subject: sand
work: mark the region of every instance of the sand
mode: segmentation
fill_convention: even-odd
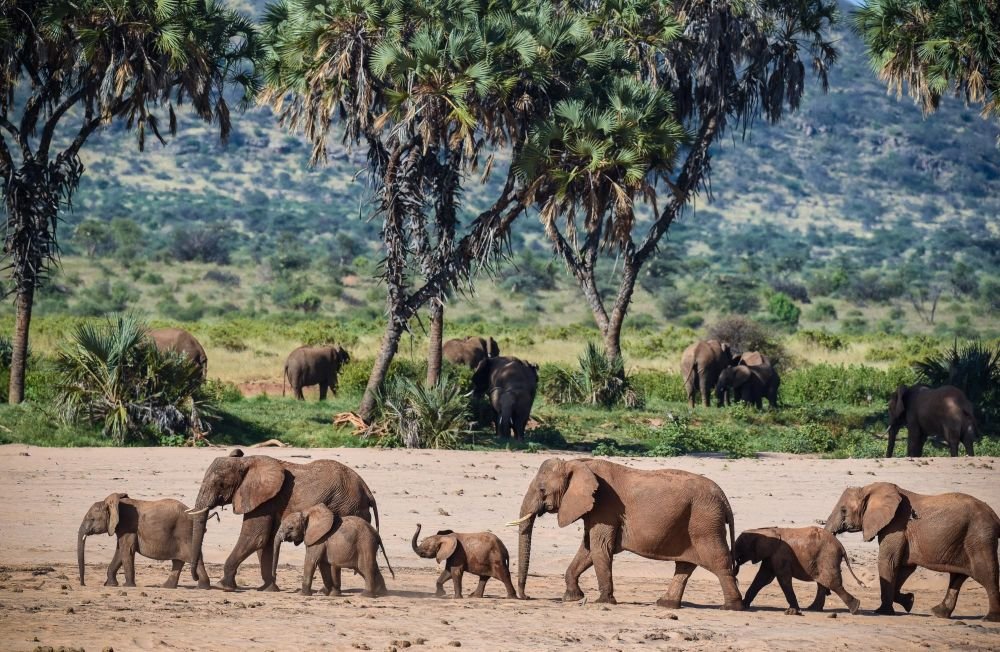
[[[88,539],[87,587],[77,585],[74,534],[89,504],[119,490],[139,498],[176,497],[191,505],[205,469],[219,449],[47,449],[13,445],[0,447],[0,649],[32,650],[39,646],[70,646],[87,650],[188,649],[423,649],[578,650],[691,649],[773,650],[853,648],[903,650],[925,648],[997,649],[1000,645],[1000,624],[981,622],[988,606],[984,589],[973,581],[965,583],[953,619],[941,620],[929,614],[948,586],[946,575],[919,569],[905,586],[917,596],[912,614],[887,617],[871,614],[878,602],[875,543],[864,543],[859,534],[841,535],[865,588],[858,587],[845,571],[845,586],[862,601],[862,613],[851,616],[835,596],[828,598],[826,612],[784,615],[786,604],[776,582],[763,591],[749,612],[720,611],[721,593],[715,577],[699,569],[688,585],[683,609],[667,610],[654,606],[673,571],[673,564],[620,554],[614,564],[618,606],[596,605],[596,579],[590,570],[581,583],[590,601],[562,603],[563,573],[579,544],[583,527],[578,522],[560,530],[552,515],[536,522],[528,601],[505,600],[499,582],[488,583],[485,600],[433,598],[438,566],[413,554],[408,543],[417,521],[427,530],[493,531],[506,541],[516,565],[516,530],[503,524],[516,517],[523,490],[548,454],[451,452],[356,449],[279,449],[266,453],[297,462],[333,457],[357,469],[375,491],[382,519],[382,532],[397,578],[386,578],[392,595],[377,599],[361,598],[362,578],[344,574],[345,597],[300,596],[302,549],[284,545],[279,572],[280,593],[197,591],[186,567],[178,590],[160,589],[170,565],[137,557],[137,588],[103,587],[106,565],[113,553],[113,537],[95,536]],[[923,493],[965,491],[1000,509],[1000,484],[995,459],[826,460],[789,456],[772,456],[754,460],[728,460],[709,457],[616,460],[638,468],[679,468],[703,474],[718,482],[732,501],[738,530],[769,525],[808,525],[826,517],[844,487],[883,479]],[[210,576],[217,581],[242,519],[228,510],[209,526],[204,548]],[[261,582],[254,556],[240,568],[240,586],[255,587]],[[810,603],[815,587],[794,583],[801,604]],[[743,566],[739,577],[741,589],[748,587],[757,567]],[[465,578],[466,594],[475,588],[474,577]]]

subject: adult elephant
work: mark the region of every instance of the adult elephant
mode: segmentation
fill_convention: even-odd
[[[500,353],[498,343],[491,337],[485,338],[474,336],[469,336],[463,339],[451,339],[443,344],[442,352],[446,360],[453,364],[467,366],[474,371],[484,359],[499,357]]]
[[[748,366],[758,366],[765,365],[773,367],[773,366],[768,356],[756,351],[752,351],[748,352],[744,352],[734,357],[734,364],[740,364]]]
[[[190,358],[201,371],[203,378],[207,373],[207,355],[199,341],[188,331],[178,328],[160,328],[148,330],[148,334],[160,352],[177,352]]]
[[[206,471],[193,509],[189,511],[195,519],[192,538],[195,565],[200,561],[208,511],[214,507],[232,503],[234,513],[244,515],[241,531],[235,546],[225,563],[221,587],[230,591],[237,589],[235,578],[239,565],[253,552],[257,551],[263,583],[259,589],[278,591],[272,569],[276,565],[279,546],[272,546],[279,525],[287,514],[304,511],[317,504],[325,505],[337,516],[355,515],[369,521],[373,515],[376,529],[379,523],[376,501],[369,487],[354,470],[334,460],[319,460],[304,464],[296,464],[262,455],[244,456],[241,450],[235,449],[229,456],[216,458]]]
[[[732,367],[728,367],[721,372],[715,388],[716,395],[720,404],[731,404],[733,399],[752,404],[761,410],[763,399],[767,399],[772,408],[776,408],[778,392],[780,385],[780,377],[774,368],[769,365],[762,365],[750,366],[741,364]]]
[[[957,457],[960,442],[964,445],[967,455],[972,456],[974,452],[973,443],[977,429],[972,404],[959,388],[947,385],[934,389],[921,385],[899,387],[889,400],[889,425],[887,430],[888,440],[886,457],[892,457],[898,432],[905,425],[907,429],[907,456],[922,457],[923,448],[928,436],[943,437],[949,448],[950,456]]]
[[[695,396],[700,390],[703,405],[709,408],[711,401],[711,391],[716,385],[722,370],[733,365],[736,361],[730,344],[714,340],[697,341],[682,352],[681,370],[685,385],[689,406],[694,408],[695,402]]]
[[[989,505],[967,494],[955,493],[924,495],[905,490],[894,484],[881,482],[845,489],[827,521],[825,528],[835,534],[861,531],[866,542],[878,537],[879,548],[878,557],[881,603],[875,613],[894,614],[893,603],[898,603],[909,613],[913,604],[913,593],[900,593],[906,579],[919,567],[950,574],[949,587],[941,603],[931,609],[935,616],[948,619],[955,608],[961,587],[969,576],[982,585],[987,592],[989,607],[985,620],[1000,621],[1000,568],[997,557],[1000,534],[1000,518]]]
[[[600,593],[598,602],[615,603],[611,559],[616,552],[628,551],[650,559],[676,561],[675,574],[667,592],[656,603],[667,608],[679,608],[687,581],[698,565],[718,576],[724,596],[724,609],[743,610],[742,598],[735,579],[735,568],[729,546],[734,542],[734,518],[728,499],[718,485],[703,476],[679,470],[640,470],[593,458],[567,460],[552,458],[543,462],[524,495],[521,508],[518,566],[518,594],[523,600],[530,559],[534,519],[547,513],[557,513],[560,528],[582,518],[584,527],[583,542],[565,573],[566,589],[563,600],[583,599],[578,577],[591,566],[595,567]]]
[[[303,387],[319,385],[319,400],[326,400],[328,387],[336,396],[339,371],[350,359],[348,352],[341,347],[336,346],[302,346],[290,353],[284,366],[283,397],[285,393],[285,380],[292,388],[296,399],[304,401]]]
[[[488,395],[493,412],[497,438],[509,438],[512,430],[516,439],[523,441],[526,427],[536,393],[538,380],[538,367],[513,357],[498,357],[483,359],[476,368],[472,378],[473,392],[480,396]]]

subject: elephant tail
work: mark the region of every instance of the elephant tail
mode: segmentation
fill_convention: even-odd
[[[516,399],[515,395],[510,392],[503,392],[499,398],[500,406],[498,428],[498,433],[501,438],[510,438],[513,421],[513,415]]]
[[[843,545],[839,540],[840,539],[835,539],[839,545],[843,558],[848,570],[855,581],[859,586],[863,588],[867,588],[865,584],[857,577],[853,570],[850,560],[849,556],[846,551]]]
[[[736,562],[735,547],[735,526],[734,515],[730,504],[727,498],[723,494],[723,503],[725,508],[730,541],[731,561],[731,565],[734,576],[738,575],[739,566]]]
[[[283,373],[283,378],[282,395],[283,399],[286,395],[286,388],[288,373],[288,365],[286,361]]]
[[[379,521],[379,515],[376,500],[370,488],[362,478],[361,482],[364,489],[369,506],[372,513],[376,531],[378,531],[380,526]]]
[[[394,571],[389,561],[384,544],[380,536],[378,540],[379,547],[381,550],[387,567],[393,580],[395,580],[395,576]]]

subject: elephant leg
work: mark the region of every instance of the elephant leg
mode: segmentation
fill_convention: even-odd
[[[704,407],[711,407],[711,388],[707,378],[704,374],[700,374],[699,383],[700,381],[700,390]]]
[[[331,564],[332,586],[331,594],[338,596],[342,594],[342,570],[340,566],[332,565]]]
[[[588,545],[586,532],[585,532],[583,541],[565,573],[566,589],[563,598],[564,601],[573,601],[582,599],[585,596],[579,586],[579,579],[581,575],[593,565],[593,563]]]
[[[612,566],[617,531],[614,526],[606,524],[594,524],[588,530],[590,555],[597,577],[600,594],[596,602],[600,603],[617,604],[614,593]]]
[[[456,599],[460,599],[463,597],[462,592],[462,581],[464,573],[463,569],[459,567],[452,567],[450,570],[451,577],[453,585],[453,597]]]
[[[971,429],[966,431],[965,435],[962,438],[962,442],[965,449],[966,455],[970,457],[974,456],[974,435]]]
[[[757,574],[743,598],[743,604],[745,608],[749,608],[757,595],[760,591],[774,580],[775,576],[769,561],[765,559],[761,564]]]
[[[808,611],[822,611],[825,605],[825,601],[830,592],[830,590],[817,582],[817,590],[816,595],[813,601],[806,609]]]
[[[776,570],[776,575],[778,583],[789,605],[789,609],[785,611],[787,615],[802,615],[799,606],[792,584],[792,579],[790,570],[786,568],[781,568]]]
[[[657,600],[657,605],[672,609],[676,609],[681,607],[681,602],[686,585],[690,576],[696,568],[696,564],[688,562],[678,561],[675,564],[675,573],[665,594]]]
[[[914,597],[913,593],[902,593],[901,590],[906,581],[912,574],[916,570],[916,566],[905,566],[898,569],[895,588],[894,602],[904,607],[907,612],[911,611],[914,601]]]
[[[948,588],[942,602],[932,608],[932,613],[939,618],[949,618],[956,607],[958,597],[961,587],[969,576],[959,573],[950,573]]]
[[[833,590],[848,608],[851,614],[856,614],[860,607],[860,601],[846,590],[841,583],[841,585],[833,589]]]
[[[496,563],[493,576],[502,582],[506,590],[508,599],[512,599],[516,598],[516,593],[513,585],[508,567],[502,563]]]
[[[988,612],[984,619],[987,621],[1000,622],[1000,567],[997,560],[995,545],[986,545],[981,553],[971,559],[972,578],[983,586],[988,596]]]
[[[275,551],[271,546],[265,546],[256,551],[259,562],[262,579],[262,585],[257,588],[261,591],[278,592],[279,590],[276,584],[276,577],[272,574]]]
[[[319,569],[324,587],[323,591],[325,595],[340,595],[339,589],[334,593],[334,588],[331,565],[327,563],[324,563],[319,565]]]
[[[328,388],[328,384],[320,382],[319,387],[319,400],[325,401],[327,397]]]
[[[198,567],[197,565],[198,585],[198,589],[207,589],[211,588],[210,579],[205,568],[203,558],[199,557]]]
[[[907,447],[907,453],[909,457],[921,457],[925,440],[925,437],[918,427],[908,428]]]
[[[451,576],[451,571],[446,567],[441,573],[437,579],[436,584],[435,597],[445,597],[444,584]]]
[[[378,597],[385,588],[379,586],[377,564],[372,564],[366,564],[363,572],[357,568],[355,569],[363,578],[365,582],[365,591],[361,594],[365,597]]]
[[[479,577],[479,581],[476,589],[471,593],[469,597],[480,598],[484,598],[484,593],[485,587],[490,577],[485,575]]]
[[[312,583],[316,568],[320,561],[320,555],[312,550],[307,549],[303,569],[303,577],[302,581],[301,594],[305,596],[312,595]]]
[[[180,575],[184,565],[184,560],[173,559],[172,562],[172,567],[167,579],[162,588],[166,588],[173,589],[177,587]]]
[[[244,520],[236,545],[231,552],[224,565],[224,574],[220,584],[225,591],[236,591],[236,575],[239,567],[245,559],[253,553],[268,545],[268,534],[271,530],[271,516]],[[262,567],[261,572],[266,572]]]
[[[134,544],[134,540],[126,543],[126,539],[122,538],[123,548],[121,559],[124,567],[125,582],[124,587],[135,587],[135,560],[136,548]]]
[[[122,555],[120,541],[119,539],[119,544],[117,545],[112,559],[107,570],[107,579],[104,585],[114,587],[119,585],[117,579],[117,574],[122,565],[121,559]]]
[[[305,400],[301,385],[299,386],[293,387],[295,398],[300,401],[304,401]]]
[[[902,583],[897,584],[897,576],[901,570],[896,560],[901,557],[896,554],[888,554],[884,551],[880,550],[878,562],[879,572],[880,596],[881,601],[880,605],[876,610],[876,614],[889,615],[894,615],[893,601],[897,601],[898,589]]]

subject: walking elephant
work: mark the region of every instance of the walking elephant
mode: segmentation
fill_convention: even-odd
[[[178,328],[160,328],[148,330],[148,334],[159,351],[164,352],[170,351],[180,353],[192,360],[201,371],[203,378],[207,373],[207,356],[204,349],[198,340],[186,330]]]
[[[135,586],[135,557],[137,553],[150,559],[172,561],[172,568],[164,587],[176,588],[185,561],[192,559],[192,538],[193,520],[186,512],[188,507],[177,500],[167,499],[148,501],[134,499],[123,493],[113,493],[103,500],[94,503],[85,514],[78,531],[77,549],[80,585],[85,586],[85,543],[87,536],[106,533],[117,538],[116,550],[107,571],[105,586],[118,586],[117,573],[124,566],[125,586]],[[200,558],[192,567],[192,578],[196,580],[200,588],[209,588],[210,580]]]
[[[880,482],[861,487],[850,487],[845,489],[827,521],[825,528],[834,534],[862,531],[865,542],[877,537],[879,542],[878,563],[881,603],[875,613],[894,614],[893,603],[901,604],[908,613],[913,605],[913,593],[901,593],[904,582],[919,567],[950,574],[949,586],[941,603],[931,609],[934,616],[949,618],[956,605],[960,589],[967,578],[971,577],[985,588],[989,605],[985,621],[1000,621],[1000,587],[998,583],[998,539],[1000,535],[1000,518],[989,505],[967,494],[955,493],[924,495],[905,490],[894,484]]]
[[[304,401],[303,387],[318,385],[320,393],[319,400],[326,400],[328,387],[336,396],[339,371],[350,359],[348,352],[339,346],[302,346],[290,353],[284,366],[283,397],[285,393],[285,379],[293,390],[296,399]]]
[[[216,458],[206,471],[194,507],[190,512],[197,520],[192,534],[194,561],[200,561],[207,513],[211,508],[232,503],[234,513],[243,515],[243,524],[235,546],[225,563],[221,588],[231,591],[236,589],[236,573],[240,564],[253,552],[257,552],[263,584],[260,589],[278,591],[272,569],[276,566],[279,545],[271,546],[280,523],[290,513],[305,511],[316,504],[323,504],[338,516],[355,515],[369,522],[373,515],[376,528],[380,525],[375,497],[364,480],[352,469],[334,460],[319,460],[304,464],[297,464],[262,455],[244,457],[241,450],[235,449],[229,456]]]
[[[603,460],[590,458],[567,460],[552,458],[543,462],[524,495],[518,521],[519,527],[518,594],[523,600],[530,560],[533,525],[536,517],[556,512],[560,528],[582,518],[584,527],[583,541],[565,574],[566,588],[563,600],[578,600],[584,597],[579,585],[579,576],[593,565],[601,594],[597,602],[615,604],[611,559],[615,553],[626,551],[651,559],[676,561],[673,581],[656,604],[669,608],[679,608],[687,581],[698,565],[718,576],[723,592],[725,609],[740,610],[744,608],[735,577],[735,567],[728,543],[734,541],[734,518],[728,499],[718,485],[703,476],[679,470],[638,470]]]
[[[442,353],[444,358],[453,364],[467,366],[474,371],[484,359],[499,357],[500,353],[498,343],[491,337],[485,338],[474,336],[469,336],[463,339],[450,339],[442,345]]]
[[[465,533],[457,533],[451,530],[442,530],[418,542],[421,526],[418,522],[411,541],[411,547],[418,556],[445,562],[445,567],[436,582],[435,597],[445,597],[444,584],[450,577],[452,581],[454,598],[462,599],[462,578],[465,572],[479,576],[479,582],[476,589],[470,597],[482,598],[489,578],[495,578],[504,584],[508,598],[516,598],[509,571],[509,554],[506,547],[497,535],[489,532]]]
[[[911,386],[900,386],[889,400],[889,425],[887,430],[888,440],[886,457],[892,457],[898,432],[905,425],[907,429],[907,456],[922,457],[923,447],[929,436],[941,436],[947,444],[952,458],[957,456],[960,443],[964,445],[967,455],[974,455],[973,443],[977,428],[972,404],[958,387],[947,385],[934,389],[921,385]]]
[[[725,368],[720,374],[715,390],[719,404],[731,404],[733,399],[752,404],[760,410],[763,405],[763,398],[767,399],[772,408],[776,408],[778,391],[780,384],[780,376],[770,365],[749,366],[741,364],[736,366]]]
[[[493,410],[497,437],[502,438],[510,437],[512,429],[516,439],[523,440],[537,388],[538,378],[538,367],[513,357],[497,357],[482,360],[476,368],[472,378],[473,390],[478,396],[488,395]]]
[[[735,361],[734,354],[729,344],[715,340],[698,341],[691,345],[683,352],[681,362],[681,370],[685,385],[689,406],[694,408],[695,402],[695,396],[700,390],[703,405],[709,408],[711,401],[711,391],[716,386],[719,376],[724,369],[733,365]]]

